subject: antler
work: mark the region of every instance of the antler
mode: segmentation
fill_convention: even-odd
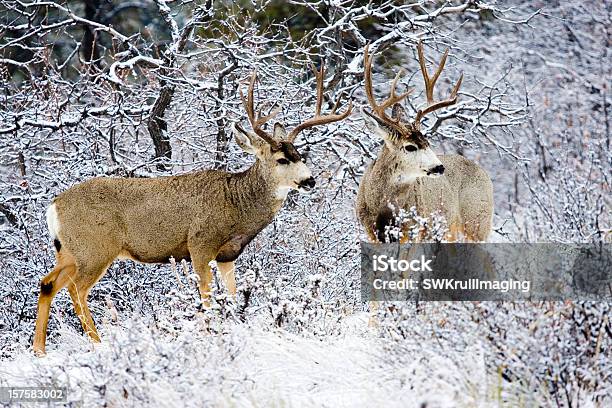
[[[424,55],[422,42],[420,40],[417,47],[419,62],[425,85],[427,101],[427,106],[418,111],[413,124],[418,128],[423,117],[427,114],[436,110],[455,104],[458,98],[457,94],[462,82],[463,74],[460,77],[453,89],[449,98],[441,101],[435,102],[433,96],[434,88],[435,84],[443,69],[448,55],[449,49],[446,50],[433,76],[431,78],[427,72],[426,61]]]
[[[256,79],[256,69],[252,73],[249,85],[246,100],[243,94],[242,90],[240,90],[240,96],[245,109],[254,132],[268,143],[274,147],[278,147],[279,142],[276,140],[261,128],[264,124],[277,115],[280,110],[280,107],[278,107],[265,116],[261,116],[261,109],[256,117],[254,106],[254,98],[253,96]]]
[[[317,81],[317,100],[315,110],[315,115],[310,119],[303,122],[294,128],[288,135],[288,141],[292,143],[300,132],[308,128],[342,120],[349,116],[352,110],[352,101],[350,101],[347,110],[343,113],[336,113],[340,106],[341,98],[337,99],[330,114],[325,115],[321,115],[321,109],[323,101],[324,89],[324,68],[323,64],[318,72],[312,64],[312,69]]]
[[[386,109],[394,105],[407,97],[414,89],[410,89],[406,92],[398,96],[395,92],[397,83],[399,80],[403,70],[399,71],[392,83],[389,97],[380,104],[377,104],[373,91],[371,69],[372,71],[372,62],[373,56],[368,54],[369,44],[366,44],[364,51],[364,73],[365,91],[370,105],[373,111],[378,117],[381,120],[392,127],[396,127],[400,120],[399,116],[392,118],[388,116],[385,112]]]

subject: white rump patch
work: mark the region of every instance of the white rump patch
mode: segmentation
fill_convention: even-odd
[[[60,225],[55,204],[48,207],[46,214],[47,223],[50,234],[52,239],[59,239],[59,229]]]

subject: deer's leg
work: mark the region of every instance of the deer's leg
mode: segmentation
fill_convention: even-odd
[[[209,264],[213,259],[219,262],[226,262],[233,261],[233,259],[223,259],[215,257],[223,250],[226,250],[233,255],[237,249],[240,239],[231,240],[224,245],[224,241],[216,240],[215,237],[222,236],[221,231],[218,231],[218,223],[209,219],[204,223],[194,225],[189,235],[187,244],[193,267],[199,278],[199,289],[204,307],[210,307],[211,285],[213,277],[211,268]]]
[[[47,275],[41,281],[41,287],[38,301],[33,348],[34,352],[38,355],[45,355],[46,336],[51,304],[53,299],[58,292],[69,283],[76,273],[76,266],[72,257],[58,254],[58,259],[56,267]]]
[[[232,296],[235,296],[236,292],[235,271],[235,261],[242,252],[246,245],[252,240],[253,236],[239,234],[234,236],[223,245],[222,245],[217,254],[215,259],[217,260],[218,267],[225,285]]]
[[[203,304],[206,308],[210,307],[211,287],[212,279],[213,277],[211,268],[209,264],[213,257],[202,257],[195,260],[192,257],[194,268],[199,277],[199,289]]]
[[[485,242],[489,236],[492,228],[492,222],[489,216],[481,220],[468,223],[467,221],[465,224],[465,233],[466,237],[469,241],[476,242]]]
[[[91,250],[87,250],[81,249],[80,255],[77,258],[77,271],[74,277],[68,285],[68,290],[71,297],[76,314],[81,322],[83,328],[93,342],[100,342],[100,338],[87,303],[87,298],[91,289],[104,275],[112,262],[121,251],[121,246],[115,240],[109,240],[104,247],[95,252]]]
[[[457,242],[460,238],[464,237],[464,228],[462,228],[462,226],[460,222],[454,222],[450,224],[449,231],[447,237],[448,241],[451,242]]]
[[[221,274],[221,276],[227,289],[232,296],[236,295],[235,267],[235,262],[218,262],[218,268]]]
[[[377,328],[380,324],[378,318],[378,311],[380,307],[380,301],[369,301],[368,304],[369,304],[369,308],[370,316],[368,322],[368,326],[373,328]]]
[[[210,307],[211,285],[213,276],[211,268],[209,264],[214,258],[211,251],[199,248],[194,244],[190,244],[189,251],[193,267],[199,278],[199,289],[203,304],[206,307]]]
[[[77,315],[82,325],[83,329],[93,342],[100,342],[100,338],[87,303],[87,298],[92,286],[93,285],[83,284],[81,281],[73,283],[71,282],[68,286],[68,290],[70,295]]]
[[[466,241],[471,242],[479,242],[480,240],[478,239],[479,235],[478,233],[479,227],[478,222],[474,220],[473,222],[464,222],[462,226],[463,226],[464,236]]]

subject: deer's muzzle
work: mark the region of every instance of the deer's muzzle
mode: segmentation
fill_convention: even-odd
[[[309,178],[303,180],[299,182],[298,186],[298,190],[309,191],[315,187],[316,183],[313,177],[309,177]]]
[[[428,176],[438,176],[443,174],[445,169],[443,165],[438,165],[428,170],[427,173]]]

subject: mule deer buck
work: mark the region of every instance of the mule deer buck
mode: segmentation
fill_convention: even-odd
[[[273,220],[291,189],[307,191],[316,185],[311,173],[293,143],[298,134],[305,129],[342,120],[351,113],[352,104],[342,113],[338,113],[339,99],[330,114],[322,115],[324,67],[320,71],[314,70],[317,82],[317,98],[314,117],[300,124],[288,134],[282,124],[276,122],[271,135],[262,127],[278,113],[278,109],[265,116],[256,113],[254,106],[254,92],[256,73],[252,73],[246,99],[241,91],[241,98],[253,131],[249,133],[238,124],[233,124],[233,132],[239,146],[245,151],[256,156],[256,162],[245,171],[238,173],[210,170],[175,176],[141,179],[97,178],[78,184],[56,197],[47,212],[47,221],[56,249],[57,265],[41,282],[33,349],[39,355],[45,353],[46,333],[52,299],[62,288],[67,287],[76,311],[84,329],[95,343],[100,339],[87,304],[87,297],[92,287],[116,258],[127,258],[146,263],[167,263],[171,258],[191,260],[199,279],[199,290],[205,306],[208,302],[212,273],[209,263],[216,259],[223,280],[230,293],[235,296],[234,262],[248,243]]]
[[[364,51],[364,70],[365,92],[372,111],[361,109],[368,131],[385,140],[382,149],[374,163],[366,170],[359,187],[356,206],[357,216],[372,241],[396,240],[386,233],[389,227],[396,226],[396,218],[400,209],[407,210],[414,206],[419,215],[428,217],[433,213],[441,213],[447,221],[449,228],[448,240],[456,240],[462,235],[471,241],[484,241],[491,232],[493,205],[492,183],[487,173],[474,162],[458,155],[447,155],[437,156],[432,150],[425,136],[421,131],[421,121],[427,114],[456,103],[463,76],[460,77],[447,99],[434,101],[434,87],[444,67],[448,53],[447,48],[434,74],[430,76],[427,70],[422,44],[420,41],[417,48],[420,67],[424,81],[427,104],[418,110],[413,121],[407,123],[403,117],[404,111],[400,103],[412,90],[398,96],[395,89],[401,73],[398,73],[391,85],[389,97],[380,104],[375,100],[372,82],[372,56],[368,54],[368,45]],[[408,225],[402,225],[400,242],[409,241]],[[385,111],[392,107],[391,117]]]

